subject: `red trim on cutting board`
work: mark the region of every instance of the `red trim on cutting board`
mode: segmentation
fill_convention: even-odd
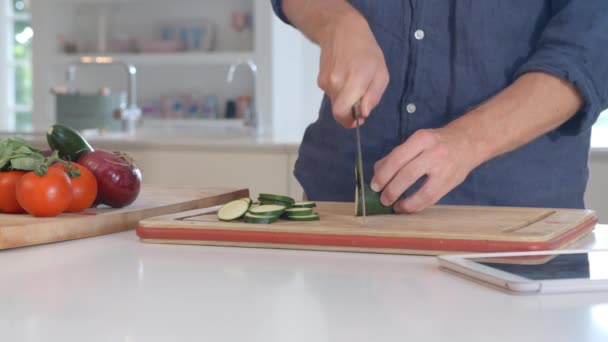
[[[369,248],[390,249],[428,250],[479,252],[498,252],[521,251],[552,250],[558,248],[590,231],[599,220],[595,217],[548,241],[527,242],[488,240],[477,240],[433,238],[393,237],[377,236],[306,233],[272,232],[233,230],[201,229],[137,227],[136,233],[142,239],[179,240],[240,242],[247,243],[279,244]]]

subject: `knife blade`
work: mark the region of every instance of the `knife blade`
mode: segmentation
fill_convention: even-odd
[[[352,107],[351,114],[356,123],[356,139],[357,159],[356,166],[358,171],[359,179],[358,178],[362,199],[362,214],[364,225],[366,221],[366,206],[365,185],[364,187],[365,181],[363,169],[363,162],[361,142],[360,125],[359,120],[361,116],[361,100],[358,100]]]

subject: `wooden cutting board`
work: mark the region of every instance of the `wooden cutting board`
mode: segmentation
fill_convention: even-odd
[[[316,208],[321,217],[321,221],[307,222],[297,222],[281,220],[272,224],[247,224],[240,221],[222,222],[216,218],[217,206],[142,220],[136,230],[141,240],[145,242],[298,249],[433,255],[449,252],[491,252],[545,250],[563,248],[593,230],[597,221],[595,213],[589,210],[499,207],[447,206],[434,206],[421,213],[409,215],[384,215],[368,217],[365,225],[360,217],[354,217],[354,203],[318,202]]]
[[[205,208],[225,203],[231,200],[249,196],[248,189],[239,190],[220,188],[187,189],[144,185],[138,198],[132,205],[121,209],[101,208],[89,209],[79,214],[64,214],[51,218],[37,218],[27,214],[17,215],[0,214],[0,249],[4,249],[48,243],[94,236],[118,232],[135,228],[139,221],[150,217],[168,214],[200,208]]]

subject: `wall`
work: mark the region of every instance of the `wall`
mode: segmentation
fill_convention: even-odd
[[[6,67],[8,60],[9,52],[4,48],[8,46],[9,36],[10,38],[8,31],[7,33],[8,25],[5,20],[7,14],[7,3],[0,7],[0,18],[3,22],[0,22],[0,65],[2,69],[2,75],[0,76],[8,80],[8,76],[3,72],[8,69]],[[3,113],[0,116],[0,131],[12,128],[13,124],[13,118],[9,118],[9,116]],[[0,92],[0,110],[5,111],[9,105],[7,95],[8,97],[8,90],[3,88]],[[5,85],[9,83],[3,80],[0,85]]]
[[[598,214],[600,223],[608,223],[608,153],[608,149],[604,148],[605,149],[597,149],[592,151],[590,157],[590,177],[587,188],[586,197],[586,207],[595,210]]]
[[[281,21],[274,15],[272,19],[273,28],[272,33],[273,93],[272,102],[273,114],[273,133],[278,140],[298,140],[303,134],[306,127],[317,118],[319,105],[323,94],[317,85],[316,80],[319,68],[319,48],[307,39],[298,31]]]

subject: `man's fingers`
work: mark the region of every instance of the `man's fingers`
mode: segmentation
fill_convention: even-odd
[[[429,207],[434,204],[450,190],[451,188],[446,187],[441,177],[434,175],[429,175],[421,187],[413,194],[395,204],[394,207],[395,211],[399,213],[414,213],[419,212]]]
[[[429,137],[429,133],[424,130],[419,130],[412,135],[406,142],[398,146],[388,155],[376,163],[374,167],[374,176],[372,179],[371,184],[372,190],[378,192],[384,189],[389,182],[393,179],[399,170],[416,157],[426,149],[432,146],[433,142],[433,138]]]
[[[420,188],[413,194],[401,201],[397,203],[394,207],[397,212],[408,213],[412,213],[419,212],[434,204],[451,190],[464,181],[466,177],[466,172],[458,172],[457,165],[450,162],[443,161],[447,156],[448,151],[444,148],[438,147],[424,153],[430,157],[431,161],[427,170],[428,177]]]
[[[330,51],[330,53],[326,53],[322,51],[320,59],[320,65],[319,74],[317,80],[318,86],[334,101],[337,95],[346,84],[348,76],[348,70],[342,66],[335,64],[335,58]]]
[[[351,114],[352,106],[360,99],[361,99],[369,85],[370,80],[367,75],[358,73],[351,73],[344,86],[337,95],[332,104],[333,113],[335,118],[346,127],[352,126],[354,120]]]
[[[410,187],[419,179],[429,172],[434,163],[432,154],[427,152],[423,152],[399,170],[395,176],[387,185],[383,190],[381,197],[382,204],[386,206],[394,204],[405,191]]]
[[[346,80],[344,76],[341,75],[336,72],[323,72],[319,73],[318,80],[318,84],[321,89],[330,97],[333,103],[334,103],[339,93],[346,84]]]
[[[381,99],[388,85],[389,81],[389,75],[387,70],[384,67],[381,71],[377,72],[362,99],[362,117],[368,117],[373,109],[377,106]]]
[[[346,126],[344,127],[352,129],[356,128],[356,122],[355,120],[351,120],[352,122],[350,126]],[[360,117],[359,121],[359,125],[362,126],[365,122],[366,121],[364,117]]]

